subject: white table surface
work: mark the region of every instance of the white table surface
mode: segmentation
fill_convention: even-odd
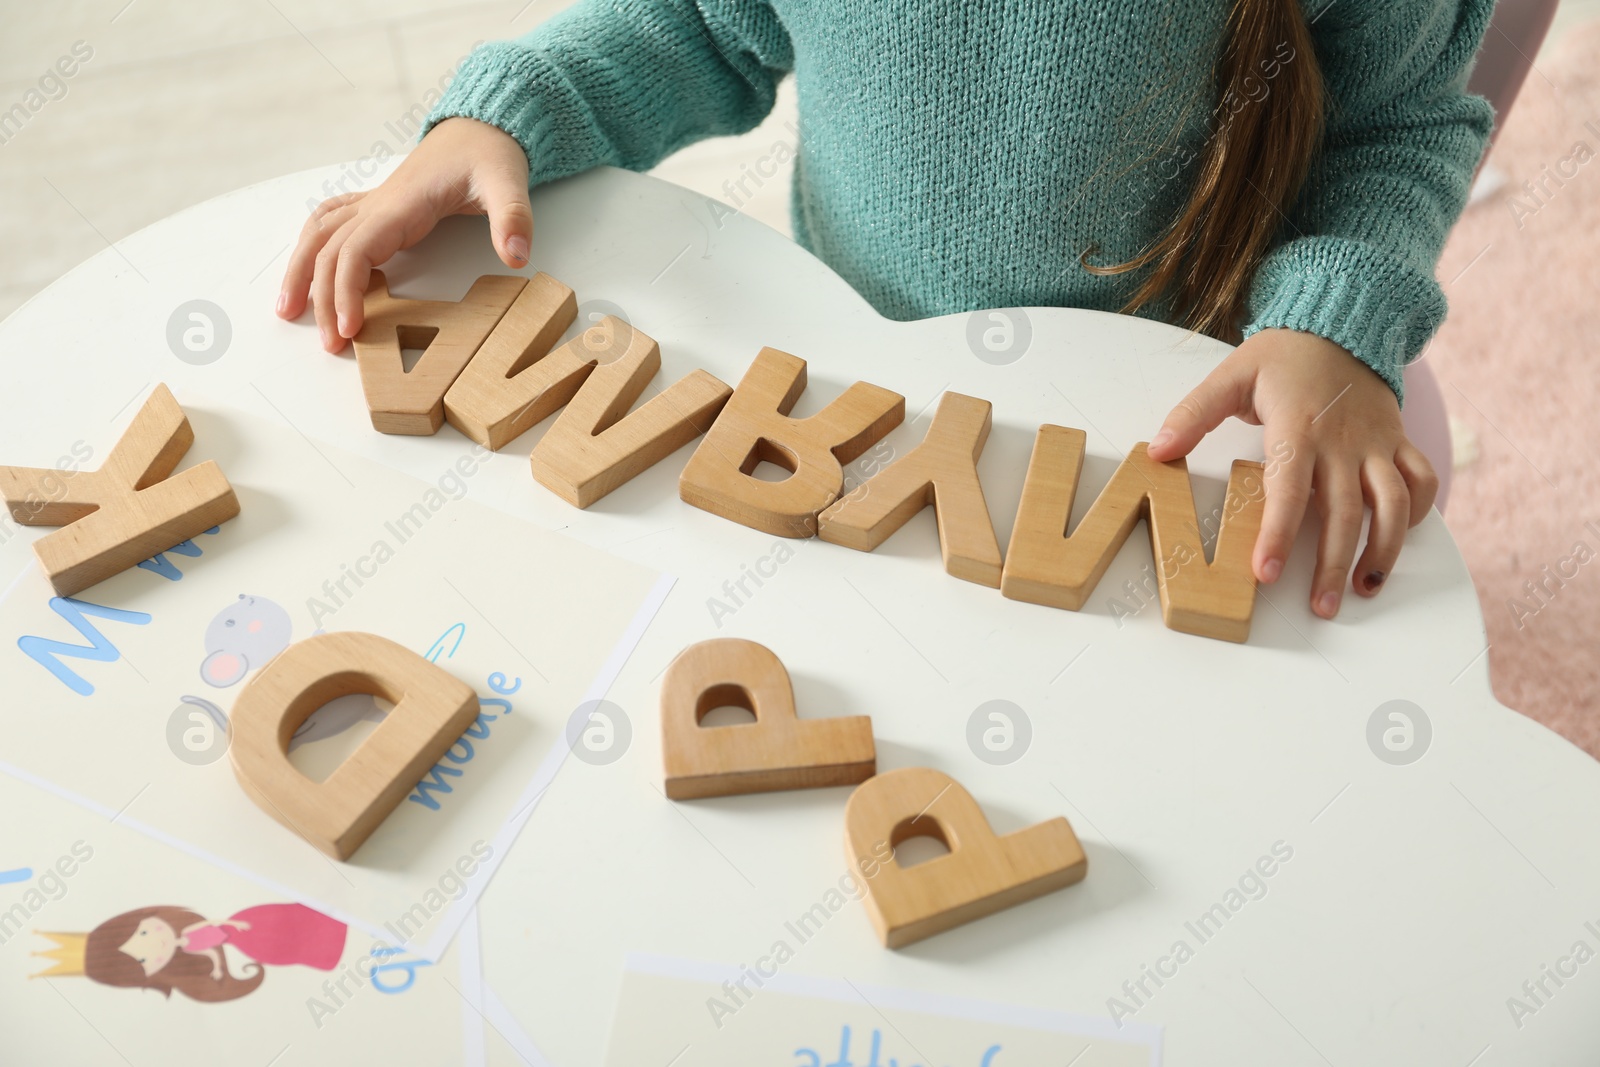
[[[735,613],[714,623],[706,601],[774,548],[776,539],[685,505],[675,490],[689,447],[584,512],[570,507],[532,481],[525,460],[543,425],[513,443],[471,481],[473,499],[677,576],[678,583],[608,696],[632,723],[632,746],[610,765],[568,760],[480,904],[485,980],[551,1064],[599,1064],[626,952],[643,951],[729,964],[753,960],[842,873],[843,789],[670,804],[660,795],[657,676],[683,646],[713,636],[749,637],[774,649],[793,674],[801,715],[871,714],[882,769],[926,764],[960,779],[1002,833],[1065,814],[1086,846],[1090,871],[1083,884],[894,953],[880,947],[859,904],[842,913],[788,965],[795,973],[1099,1015],[1276,841],[1293,847],[1293,859],[1133,1017],[1164,1026],[1167,1065],[1586,1064],[1600,1061],[1600,965],[1584,968],[1518,1028],[1506,1003],[1600,919],[1600,844],[1578,829],[1600,803],[1600,766],[1562,739],[1492,699],[1480,608],[1462,560],[1437,513],[1412,532],[1386,592],[1370,601],[1351,595],[1332,623],[1306,608],[1315,536],[1308,525],[1283,580],[1260,596],[1249,643],[1233,645],[1166,631],[1156,606],[1119,620],[1109,604],[1150,559],[1145,534],[1133,535],[1082,613],[1017,603],[943,574],[930,511],[871,555],[808,541]],[[882,319],[821,263],[759,223],[713,214],[706,199],[657,180],[606,169],[535,192],[534,266],[615,307],[661,343],[665,381],[702,366],[732,384],[764,344],[805,357],[812,383],[794,413],[812,413],[857,378],[904,393],[908,421],[886,439],[899,455],[921,440],[937,397],[947,388],[992,400],[995,429],[979,466],[1002,545],[1009,535],[1036,426],[1046,421],[1084,428],[1090,453],[1075,515],[1079,517],[1119,460],[1227,350],[1160,324],[1070,309],[1027,309],[1032,347],[1007,366],[981,362],[968,347],[966,315],[902,324]],[[78,436],[99,435],[157,380],[220,407],[287,421],[300,432],[432,480],[469,446],[451,427],[431,438],[385,437],[369,428],[354,361],[321,353],[309,318],[283,324],[271,312],[285,252],[331,167],[247,188],[168,218],[82,264],[0,324],[0,447],[7,463],[49,465]],[[479,219],[455,219],[386,268],[396,295],[457,299],[479,273],[502,273]],[[990,767],[967,747],[967,720],[980,703],[1014,701],[1032,721],[1032,746],[1016,764]],[[232,324],[228,350],[206,366],[179,361],[166,344],[168,315],[192,298],[219,304]],[[1422,759],[1391,766],[1368,747],[1368,717],[1395,698],[1424,708],[1433,736]],[[1260,456],[1259,430],[1233,423],[1210,437],[1191,459],[1202,515],[1219,504],[1229,461]],[[24,538],[0,550],[8,575],[27,563]]]

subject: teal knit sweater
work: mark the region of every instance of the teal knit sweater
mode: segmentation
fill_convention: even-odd
[[[502,128],[523,144],[533,185],[607,164],[643,171],[692,141],[749,130],[771,112],[779,79],[794,74],[800,108],[792,210],[795,236],[890,318],[907,319],[993,307],[1056,305],[1115,310],[1125,303],[1142,275],[1095,276],[1082,268],[1082,253],[1105,265],[1129,259],[1161,233],[1185,201],[1218,97],[1211,75],[1227,12],[1224,0],[869,0],[582,0],[521,39],[482,46],[468,58],[428,122],[466,115]],[[1314,0],[1306,8],[1331,100],[1325,147],[1314,175],[1253,282],[1244,334],[1275,326],[1312,332],[1338,343],[1375,369],[1400,395],[1402,370],[1445,317],[1445,299],[1432,273],[1448,230],[1460,211],[1493,119],[1488,103],[1463,91],[1493,0]],[[1296,61],[1286,43],[1277,60]]]

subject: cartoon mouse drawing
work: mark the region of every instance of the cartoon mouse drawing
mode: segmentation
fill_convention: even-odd
[[[217,614],[206,628],[204,643],[207,653],[200,667],[201,678],[214,688],[226,688],[236,684],[251,670],[261,667],[290,644],[292,625],[288,612],[275,602],[263,597],[241,594],[238,600]]]
[[[248,673],[262,667],[292,642],[292,621],[287,611],[274,601],[258,595],[240,594],[237,600],[218,613],[207,626],[204,637],[205,656],[200,665],[201,679],[214,688],[230,688],[243,680]],[[363,721],[380,722],[384,714],[370,695],[357,694],[334,701],[311,716],[292,736],[289,748],[335,736]],[[180,700],[201,707],[221,729],[227,730],[227,715],[213,702],[200,697],[185,696]]]

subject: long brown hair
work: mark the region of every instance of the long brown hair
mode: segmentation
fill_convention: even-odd
[[[1300,0],[1233,0],[1213,76],[1218,97],[1207,142],[1199,153],[1191,196],[1167,230],[1132,260],[1104,267],[1083,262],[1091,273],[1109,275],[1154,266],[1122,310],[1127,314],[1160,300],[1169,300],[1172,317],[1190,329],[1225,338],[1236,330],[1243,314],[1251,280],[1303,187],[1322,142],[1326,91]]]
[[[177,906],[153,906],[125,913],[104,922],[89,934],[85,945],[84,972],[87,977],[103,984],[119,987],[155,989],[169,997],[174,988],[193,1000],[204,1002],[228,1001],[247,995],[260,985],[265,975],[260,963],[252,963],[246,977],[238,977],[226,971],[217,979],[211,978],[212,960],[207,956],[178,949],[167,966],[152,975],[146,976],[141,963],[120,950],[142,921],[152,917],[160,919],[180,933],[188,926],[205,921],[202,915]]]

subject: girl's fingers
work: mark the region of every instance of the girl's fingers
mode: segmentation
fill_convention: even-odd
[[[490,225],[492,240],[501,259],[508,266],[517,268],[528,262],[533,225],[525,166],[520,175],[501,168],[484,168],[475,176],[478,198]]]
[[[337,199],[342,202],[329,207],[334,201],[325,202],[307,219],[295,247],[291,252],[278,299],[277,314],[286,319],[296,318],[304,311],[314,273],[316,257],[333,233],[357,212],[353,195]]]
[[[1425,518],[1435,501],[1439,487],[1439,478],[1425,455],[1408,440],[1403,440],[1396,451],[1394,463],[1409,489],[1409,526],[1415,526]]]
[[[1262,522],[1255,546],[1252,569],[1259,580],[1269,584],[1277,580],[1297,536],[1311,495],[1313,476],[1313,453],[1307,443],[1284,435],[1270,422],[1265,429],[1266,437],[1285,441],[1289,447],[1288,457],[1267,468]]]
[[[1359,470],[1354,463],[1326,458],[1318,467],[1317,489],[1319,510],[1322,516],[1322,530],[1319,542],[1317,566],[1311,593],[1311,609],[1321,617],[1331,619],[1337,614],[1345,582],[1356,554],[1364,511]]]
[[[1229,417],[1246,410],[1249,389],[1254,376],[1253,370],[1229,358],[1224,361],[1168,414],[1161,429],[1149,444],[1148,453],[1153,460],[1165,462],[1187,455],[1203,437]]]
[[[365,189],[342,194],[322,201],[312,213],[313,219],[353,204],[364,198],[368,194]]]
[[[1362,465],[1360,474],[1364,494],[1372,509],[1372,519],[1368,532],[1366,546],[1355,568],[1352,583],[1357,592],[1367,596],[1376,595],[1391,572],[1402,548],[1411,510],[1411,493],[1404,478],[1390,458],[1370,455]]]
[[[359,216],[352,216],[337,230],[316,255],[311,291],[320,338],[325,351],[335,354],[342,350],[346,342],[337,329],[334,291],[339,253],[344,243],[359,224]]]
[[[343,338],[353,338],[360,329],[364,319],[364,298],[373,268],[385,262],[406,244],[406,224],[400,216],[390,213],[366,217],[342,245],[337,256],[334,289],[335,324],[338,335]]]

